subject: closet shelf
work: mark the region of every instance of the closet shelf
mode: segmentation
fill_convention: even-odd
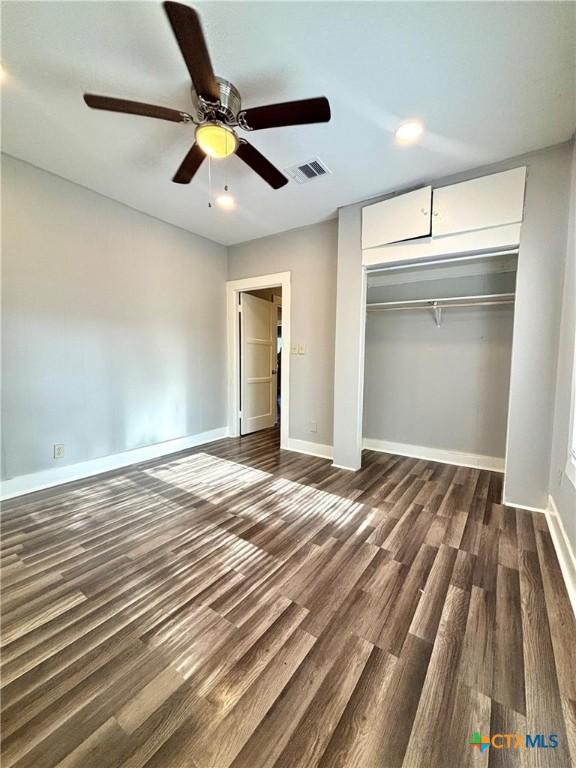
[[[473,295],[453,297],[441,297],[426,299],[418,299],[367,303],[367,311],[395,311],[411,309],[432,309],[437,326],[441,325],[442,310],[448,308],[514,304],[514,293],[496,293],[492,294]]]

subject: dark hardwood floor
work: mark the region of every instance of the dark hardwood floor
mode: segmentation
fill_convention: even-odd
[[[182,454],[7,502],[3,510],[2,765],[6,768],[99,768],[128,767],[253,768],[460,768],[567,767],[576,755],[576,628],[544,515],[500,506],[501,475],[366,451],[359,473],[334,469],[329,461],[279,450],[274,431],[236,440],[226,440]],[[557,734],[556,749],[484,749],[469,746],[473,733]]]

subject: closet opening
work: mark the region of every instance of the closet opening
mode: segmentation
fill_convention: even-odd
[[[454,257],[421,263],[402,263],[383,265],[367,271],[367,290],[363,424],[364,448],[445,463],[503,472],[505,462],[517,260],[517,250],[495,253]]]

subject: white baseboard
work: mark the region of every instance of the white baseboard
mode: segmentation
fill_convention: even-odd
[[[337,464],[333,462],[332,466],[337,469],[341,469],[353,472],[355,472],[359,471],[360,467],[355,468]]]
[[[333,447],[331,446],[302,440],[293,438],[289,438],[286,446],[284,447],[288,450],[327,459],[331,459],[333,455]]]
[[[574,614],[576,615],[576,558],[567,535],[560,515],[557,508],[553,497],[549,495],[549,506],[545,513],[550,533],[562,573]]]
[[[544,514],[547,512],[546,508],[530,506],[523,504],[515,502],[504,496],[502,502],[504,506],[512,507],[530,512],[536,512]]]
[[[2,482],[0,498],[4,500],[51,487],[81,479],[192,448],[228,437],[228,427],[221,427],[216,429],[103,457],[87,461],[60,467],[55,467],[35,473],[16,477]]]
[[[468,453],[400,443],[369,438],[364,438],[362,446],[366,449],[441,463],[500,472],[504,472],[504,459],[500,458]]]

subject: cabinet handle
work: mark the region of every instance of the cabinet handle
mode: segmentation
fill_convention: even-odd
[[[422,214],[427,216],[429,215],[429,211],[424,208],[421,208],[421,212]]]
[[[433,216],[436,217],[440,214],[439,213],[438,211],[433,211]]]

